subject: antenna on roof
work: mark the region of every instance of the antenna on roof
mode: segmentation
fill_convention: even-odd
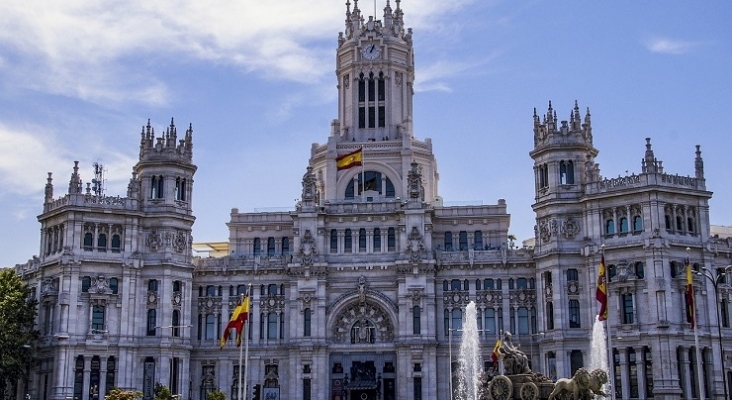
[[[105,186],[104,169],[103,164],[98,162],[93,163],[94,169],[94,179],[92,179],[92,189],[95,195],[102,196],[105,190],[104,184]]]

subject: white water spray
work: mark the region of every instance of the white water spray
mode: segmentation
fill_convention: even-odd
[[[477,322],[477,311],[475,303],[472,301],[466,306],[466,314],[461,336],[460,354],[459,358],[460,370],[460,374],[457,393],[457,399],[462,400],[477,400],[479,397],[479,378],[483,371],[483,366]]]
[[[606,336],[603,323],[596,317],[593,327],[591,342],[591,350],[589,367],[591,371],[599,368],[605,371],[608,371],[608,356]]]

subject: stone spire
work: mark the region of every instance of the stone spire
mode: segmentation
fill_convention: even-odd
[[[695,171],[695,177],[698,179],[704,179],[704,167],[703,160],[701,156],[700,145],[696,145]]]
[[[659,162],[655,157],[654,153],[652,149],[651,140],[650,138],[646,138],[646,149],[644,158],[642,161],[642,172],[647,173],[654,173],[661,172],[659,168]]]
[[[79,161],[74,161],[74,165],[73,170],[69,183],[69,188],[68,193],[71,194],[81,193],[82,189],[82,182],[79,173],[78,174],[79,166],[78,168]]]
[[[47,182],[45,186],[45,194],[44,201],[45,203],[49,203],[53,202],[53,191],[52,176],[52,172],[48,172]]]

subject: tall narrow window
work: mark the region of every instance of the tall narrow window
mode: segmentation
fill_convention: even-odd
[[[107,362],[107,369],[105,379],[105,395],[108,395],[110,391],[115,385],[115,380],[116,360],[114,356],[109,356]]]
[[[308,337],[312,336],[311,335],[311,310],[310,308],[306,308],[303,313],[304,323],[304,329],[303,336]]]
[[[580,317],[580,304],[578,300],[574,299],[569,301],[569,328],[581,328]]]
[[[613,220],[611,219],[610,219],[606,221],[605,226],[605,234],[608,235],[613,235],[615,232],[615,224]]]
[[[453,331],[454,332],[461,330],[462,330],[462,310],[458,308],[452,310],[452,319],[451,323]]]
[[[289,244],[289,238],[287,237],[283,237],[282,240],[282,251],[281,249],[282,255],[289,255],[290,251]]]
[[[422,400],[422,381],[421,377],[414,377],[414,400]]]
[[[369,106],[368,109],[368,126],[369,128],[373,128],[375,127],[376,115],[376,111],[375,106]]]
[[[628,293],[622,295],[622,320],[624,324],[634,324],[634,314],[633,295]]]
[[[180,335],[180,311],[178,310],[173,310],[172,315],[171,326],[172,324],[172,329],[171,333],[173,337],[179,337]]]
[[[330,252],[333,253],[337,253],[338,247],[338,239],[337,230],[333,229],[330,232]]]
[[[479,230],[474,232],[474,250],[483,250],[483,240],[482,231]]]
[[[147,336],[156,336],[156,310],[154,309],[149,309],[147,312]]]
[[[153,279],[149,281],[148,282],[148,291],[153,292],[157,292],[158,290],[158,281]]]
[[[467,233],[466,231],[460,231],[459,234],[459,249],[460,251],[464,251],[468,250],[468,246]]]
[[[653,368],[652,361],[652,355],[650,347],[643,347],[643,365],[646,384],[645,385],[645,390],[646,398],[653,398],[654,396],[653,390],[654,386]]]
[[[309,378],[304,378],[303,381],[303,400],[310,400],[312,399],[311,394],[311,379]]]
[[[155,199],[159,198],[158,195],[158,187],[157,178],[156,176],[152,176],[151,181],[151,186],[150,197],[151,199]]]
[[[88,276],[84,276],[82,279],[81,285],[81,289],[83,293],[84,293],[88,292],[91,285],[91,278]]]
[[[345,232],[344,242],[345,252],[347,253],[351,253],[352,251],[352,232],[350,229],[346,229]]]
[[[360,228],[359,231],[359,252],[366,252],[366,231],[364,228]]]
[[[121,240],[120,235],[116,234],[115,233],[112,237],[111,244],[111,251],[115,253],[119,253],[121,249]]]
[[[379,73],[378,88],[378,101],[385,101],[385,82],[383,73]]]
[[[385,127],[385,106],[379,106],[378,109],[378,127]]]
[[[622,372],[620,360],[620,354],[617,348],[612,349],[613,359],[613,369],[615,389],[615,397],[622,400]],[[679,367],[683,364],[679,363]]]
[[[261,253],[261,239],[259,238],[255,238],[253,242],[253,255],[256,256],[260,255]]]
[[[519,307],[517,311],[518,317],[518,334],[525,335],[529,334],[529,312],[528,308],[524,307]]]
[[[388,251],[395,251],[396,249],[396,240],[395,229],[393,228],[389,228],[388,231],[387,239]]]
[[[484,327],[483,325],[485,335],[490,337],[495,336],[496,332],[496,328],[495,311],[493,308],[488,308],[484,310],[484,319],[483,317]]]
[[[570,354],[570,359],[571,375],[574,376],[574,375],[578,369],[584,366],[583,357],[583,353],[579,350],[572,350]]]
[[[267,331],[267,338],[270,339],[277,339],[278,335],[277,328],[278,327],[277,314],[275,313],[269,313],[267,317],[267,324],[268,322]]]
[[[92,331],[96,333],[100,333],[104,331],[105,319],[105,306],[93,306],[92,313],[92,322],[91,327]]]
[[[638,378],[638,369],[636,353],[634,348],[628,346],[627,350],[628,354],[629,380],[629,384],[630,398],[638,398],[639,393]]]
[[[373,73],[369,73],[368,88],[368,101],[371,102],[375,101],[375,82]]]
[[[93,234],[89,232],[84,233],[83,247],[85,251],[91,251],[93,247]]]
[[[213,314],[207,314],[205,317],[205,339],[207,340],[211,340],[215,338],[215,325],[216,327],[215,319],[215,315]]]
[[[98,236],[97,246],[97,250],[101,252],[106,252],[107,244],[107,235],[101,232]]]
[[[447,251],[452,251],[453,246],[452,243],[452,232],[445,232],[444,235],[444,250]]]
[[[379,228],[375,228],[374,230],[373,237],[373,250],[374,252],[378,252],[382,251],[381,244],[381,232]]]
[[[413,310],[413,334],[417,335],[421,334],[421,308],[418,306],[414,306],[412,312]]]
[[[267,256],[274,256],[275,254],[275,240],[273,237],[269,237],[267,240]]]
[[[627,233],[629,230],[628,219],[624,217],[620,218],[619,231],[621,233]]]
[[[578,272],[578,270],[577,269],[571,268],[566,271],[567,279],[568,282],[579,281]]]
[[[118,294],[118,288],[119,286],[118,279],[113,277],[109,279],[109,287],[112,292],[112,294]]]
[[[643,229],[643,220],[641,216],[636,216],[634,217],[633,218],[633,229],[634,233],[638,233],[642,231]]]
[[[553,302],[550,301],[546,303],[546,320],[545,318],[546,326],[547,330],[554,330],[554,319],[553,306]]]

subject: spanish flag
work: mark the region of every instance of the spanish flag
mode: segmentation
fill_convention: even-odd
[[[596,294],[596,298],[600,304],[600,309],[598,315],[598,321],[604,321],[608,318],[607,301],[607,296],[606,271],[604,257],[604,253],[601,257],[601,262],[599,266],[599,270],[597,283]]]
[[[336,162],[337,170],[348,169],[357,166],[361,166],[363,159],[363,148],[359,148],[359,149],[353,152],[340,156],[336,158]]]
[[[685,293],[685,297],[687,317],[687,323],[688,321],[693,329],[695,326],[695,309],[694,300],[693,279],[692,270],[689,258],[687,256],[686,265],[686,279],[687,283]]]
[[[497,363],[499,358],[500,358],[500,354],[499,350],[502,345],[502,340],[498,339],[495,345],[491,354],[491,358],[493,363],[495,364]]]
[[[250,297],[247,295],[239,304],[235,309],[225,329],[222,337],[220,343],[222,350],[228,340],[231,328],[236,330],[236,340],[237,346],[241,345],[241,339],[244,327],[244,323],[247,321],[250,308]]]

